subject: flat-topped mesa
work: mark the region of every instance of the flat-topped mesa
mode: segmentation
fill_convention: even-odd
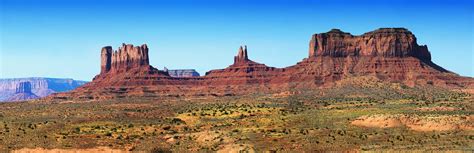
[[[33,93],[32,92],[32,86],[30,82],[26,81],[27,82],[21,82],[17,85],[15,94],[12,95],[5,100],[6,101],[22,101],[34,99],[41,98],[39,97]]]
[[[20,82],[16,88],[16,93],[32,93],[31,88],[31,83],[29,82]]]
[[[172,77],[198,77],[201,75],[194,69],[179,69],[171,70],[167,70],[165,66],[166,71],[165,69],[165,71],[169,73],[168,74]]]
[[[238,55],[236,56],[234,56],[234,65],[237,65],[245,63],[251,60],[248,59],[247,48],[246,44],[243,48],[241,45],[238,51]]]
[[[130,69],[145,66],[149,66],[148,48],[146,44],[139,46],[134,46],[131,44],[123,44],[117,51],[113,51],[111,46],[107,46],[102,48],[101,55],[101,74],[111,71],[117,72],[118,71],[126,71]]]
[[[314,34],[311,39],[309,46],[309,57],[322,56],[340,57],[355,56],[372,56],[395,57],[416,57],[424,61],[431,61],[431,56],[426,45],[421,46],[417,44],[415,35],[405,28],[381,28],[374,31],[368,32],[358,36],[351,35],[350,33],[345,33],[338,29],[333,29],[326,33]]]

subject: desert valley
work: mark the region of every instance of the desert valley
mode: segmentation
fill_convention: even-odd
[[[233,64],[221,69],[210,70],[203,77],[191,70],[180,71],[160,70],[150,65],[149,52],[153,51],[153,46],[124,44],[115,50],[110,46],[103,47],[96,55],[101,57],[100,73],[91,81],[71,91],[54,93],[41,99],[11,103],[0,103],[0,150],[18,152],[78,151],[87,152],[124,152],[128,151],[147,152],[306,152],[339,151],[357,152],[362,151],[460,151],[471,152],[474,147],[474,78],[461,76],[432,62],[428,46],[419,44],[414,34],[406,28],[382,28],[359,35],[355,35],[336,29],[312,35],[309,41],[308,56],[294,65],[282,68],[272,67],[251,59],[252,51],[251,46],[237,46]],[[21,91],[31,93],[31,84],[23,82]]]

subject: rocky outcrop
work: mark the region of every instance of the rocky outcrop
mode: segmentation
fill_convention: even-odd
[[[6,101],[23,101],[28,100],[40,98],[38,96],[33,93],[32,94],[31,87],[31,83],[29,82],[20,82],[17,86],[15,90],[16,91],[13,95],[6,99]]]
[[[238,52],[237,56],[234,56],[234,65],[237,65],[246,63],[250,61],[248,58],[247,51],[247,47],[245,44],[244,49],[241,45],[240,47],[238,51]]]
[[[274,67],[269,67],[264,64],[258,63],[249,59],[247,50],[247,46],[240,46],[237,53],[237,56],[234,56],[234,63],[227,68],[223,69],[212,70],[206,73],[205,77],[207,84],[214,85],[249,85],[257,83],[263,83],[271,81],[272,76],[280,70]]]
[[[454,83],[448,80],[455,80],[456,76],[446,74],[452,74],[443,68],[435,64],[431,60],[431,56],[426,45],[421,46],[417,43],[415,35],[406,29],[402,28],[382,28],[377,30],[369,32],[359,36],[355,36],[337,29],[333,29],[326,33],[314,34],[310,40],[309,51],[309,57],[298,64],[294,67],[303,67],[311,72],[315,72],[318,78],[318,82],[322,84],[330,84],[333,82],[349,76],[374,75],[381,79],[394,82],[402,82],[410,86],[414,86],[417,84],[425,84],[428,82],[433,82],[439,86],[443,86]]]
[[[112,54],[114,53],[111,46],[105,46],[107,47],[103,47],[101,51],[101,70],[100,74],[107,73],[112,67]]]
[[[50,98],[65,99],[71,98],[98,99],[117,98],[133,96],[158,97],[164,96],[169,97],[194,96],[223,96],[268,93],[277,93],[298,90],[309,90],[319,88],[333,87],[340,80],[353,77],[372,77],[383,81],[401,83],[411,86],[434,86],[450,88],[462,88],[474,86],[474,79],[460,76],[450,72],[433,63],[427,47],[418,45],[415,36],[408,30],[401,28],[383,28],[357,36],[334,29],[326,33],[315,34],[310,41],[309,57],[304,59],[295,65],[283,68],[270,67],[260,63],[250,60],[246,46],[239,48],[233,64],[223,69],[218,69],[207,72],[205,76],[197,77],[171,77],[169,71],[161,71],[148,65],[148,49],[145,44],[138,48],[131,45],[123,45],[119,51],[111,54],[111,47],[105,47],[102,51],[101,73],[95,77],[94,81],[73,91],[66,93],[56,94]],[[118,53],[121,58],[116,59]]]
[[[167,71],[170,76],[173,77],[199,77],[200,75],[196,70],[192,69],[183,69],[167,70],[168,69],[164,70]]]
[[[31,87],[31,92],[36,95],[40,97],[44,97],[57,92],[63,92],[67,91],[72,90],[88,82],[83,81],[79,81],[71,79],[48,78],[40,78],[37,77],[33,78],[20,78],[4,79],[0,79],[0,101],[6,101],[10,97],[14,95],[17,91],[16,90],[20,83],[25,82],[29,82]]]
[[[132,68],[145,66],[149,66],[148,48],[146,44],[139,46],[134,46],[130,44],[123,44],[117,51],[113,51],[111,46],[107,46],[102,48],[101,53],[101,73],[107,73],[110,71],[114,72],[119,71],[126,71]]]
[[[101,53],[101,72],[92,79],[96,82],[102,82],[102,84],[119,84],[124,83],[133,85],[135,83],[139,85],[144,83],[137,80],[127,82],[123,79],[104,79],[106,78],[110,78],[114,76],[120,75],[120,77],[146,77],[146,75],[158,75],[161,77],[169,77],[168,72],[160,71],[149,64],[148,48],[146,44],[139,46],[135,46],[131,44],[127,44],[123,43],[121,47],[114,51],[111,46],[106,46],[102,48]]]
[[[411,32],[404,28],[382,28],[377,30],[369,32],[359,36],[355,36],[337,29],[333,29],[326,33],[316,34],[312,36],[309,46],[309,57],[318,56],[343,57],[352,56],[367,56],[398,57],[402,58],[405,57],[416,57],[423,61],[431,61],[431,56],[426,45],[421,46],[417,44],[416,37]]]

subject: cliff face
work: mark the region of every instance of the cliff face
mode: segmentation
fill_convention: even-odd
[[[71,79],[66,79],[46,78],[16,78],[12,79],[0,79],[0,101],[6,101],[6,99],[10,97],[17,92],[17,87],[23,82],[29,82],[31,87],[31,92],[36,95],[40,97],[44,97],[56,92],[63,92],[67,91],[72,90],[88,82],[83,81],[79,81]]]
[[[17,86],[15,90],[16,91],[15,94],[14,94],[6,99],[5,101],[23,101],[28,100],[40,98],[38,96],[31,92],[31,83],[29,82],[20,82]]]
[[[32,93],[31,90],[31,83],[29,82],[20,82],[16,88],[16,93]]]
[[[126,71],[132,68],[145,66],[149,66],[148,48],[146,44],[139,46],[134,46],[130,44],[123,44],[117,51],[113,51],[111,46],[107,46],[102,48],[101,53],[101,74],[106,73],[110,71],[114,72],[119,71]]]
[[[333,29],[326,33],[316,34],[312,36],[309,46],[309,57],[318,56],[342,57],[353,56],[366,56],[399,57],[401,58],[406,57],[416,57],[423,61],[431,61],[431,56],[426,45],[421,46],[417,44],[416,37],[409,30],[402,28],[383,28],[358,36],[351,35],[351,33],[345,33],[338,29]]]
[[[223,69],[218,69],[207,72],[205,76],[197,77],[171,77],[169,72],[157,70],[148,64],[148,49],[145,44],[140,47],[133,47],[133,45],[123,45],[118,52],[112,52],[111,47],[105,47],[102,51],[101,73],[95,77],[94,81],[73,91],[66,93],[56,94],[50,98],[66,99],[71,98],[100,99],[134,96],[145,96],[149,97],[158,96],[178,97],[183,96],[221,96],[263,93],[276,93],[294,90],[308,90],[319,88],[333,87],[337,82],[346,78],[364,76],[373,77],[383,81],[403,83],[409,86],[436,86],[450,88],[461,88],[474,86],[474,82],[472,78],[461,77],[442,68],[431,61],[431,56],[426,46],[421,46],[417,44],[415,36],[408,30],[401,28],[383,28],[357,36],[337,30],[332,30],[326,33],[314,34],[310,41],[309,56],[295,65],[284,68],[271,67],[252,61],[249,57],[246,45],[239,48],[233,64]]]
[[[102,48],[101,53],[101,70],[99,74],[94,77],[92,82],[87,85],[87,89],[95,86],[98,88],[105,88],[117,86],[140,86],[156,84],[151,82],[150,78],[157,79],[163,77],[167,78],[171,78],[167,72],[158,70],[149,64],[148,48],[146,44],[139,46],[135,46],[131,44],[127,44],[123,43],[122,46],[115,50],[110,46],[106,46]]]
[[[365,33],[359,36],[355,36],[337,29],[333,29],[326,33],[314,34],[311,38],[309,46],[309,57],[298,64],[295,67],[315,72],[321,84],[327,84],[344,78],[348,76],[354,76],[373,75],[380,79],[405,83],[410,86],[414,86],[418,84],[426,84],[426,82],[433,82],[439,86],[443,86],[447,84],[454,84],[451,80],[456,80],[451,76],[445,76],[450,72],[431,62],[431,55],[426,45],[421,46],[417,43],[415,35],[406,29],[402,28],[382,28],[377,30]],[[306,73],[304,72],[294,72],[297,73]]]

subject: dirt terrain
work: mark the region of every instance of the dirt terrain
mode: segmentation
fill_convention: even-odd
[[[352,125],[367,127],[390,128],[395,127],[399,127],[404,126],[412,130],[419,131],[435,131],[466,130],[474,130],[474,115],[465,115],[461,116],[457,115],[428,116],[406,115],[397,114],[395,115],[383,115],[363,116],[351,122]]]
[[[54,101],[44,100],[25,102],[0,104],[0,149],[24,151],[29,148],[41,152],[56,149],[63,151],[92,151],[99,148],[126,151],[161,152],[165,151],[184,152],[236,152],[241,151],[256,152],[273,151],[282,152],[295,151],[299,152],[330,151],[379,151],[383,150],[400,151],[468,151],[474,148],[473,98],[470,94],[457,92],[435,87],[406,87],[401,84],[369,81],[370,77],[340,81],[343,86],[333,88],[307,91],[296,91],[279,94],[259,94],[244,96],[181,98],[171,97],[133,98],[125,98],[105,100],[58,100]]]
[[[124,153],[128,152],[128,151],[117,149],[112,149],[105,147],[97,147],[99,148],[81,149],[50,149],[38,148],[30,149],[26,148],[12,151],[12,153]]]
[[[101,50],[101,71],[91,82],[70,92],[55,94],[45,99],[15,103],[0,103],[0,151],[21,150],[28,148],[38,151],[69,151],[74,148],[83,151],[100,151],[97,147],[121,151],[172,152],[320,152],[329,151],[346,152],[369,151],[458,151],[472,152],[474,148],[474,99],[470,91],[474,86],[474,79],[457,75],[433,63],[427,46],[417,44],[415,35],[403,28],[382,28],[357,36],[335,29],[328,32],[312,35],[309,46],[309,56],[294,65],[283,68],[276,68],[251,60],[246,45],[239,48],[233,64],[225,68],[213,70],[200,77],[172,77],[166,70],[159,70],[150,65],[147,45],[136,46],[124,43],[116,52],[108,45]]]

